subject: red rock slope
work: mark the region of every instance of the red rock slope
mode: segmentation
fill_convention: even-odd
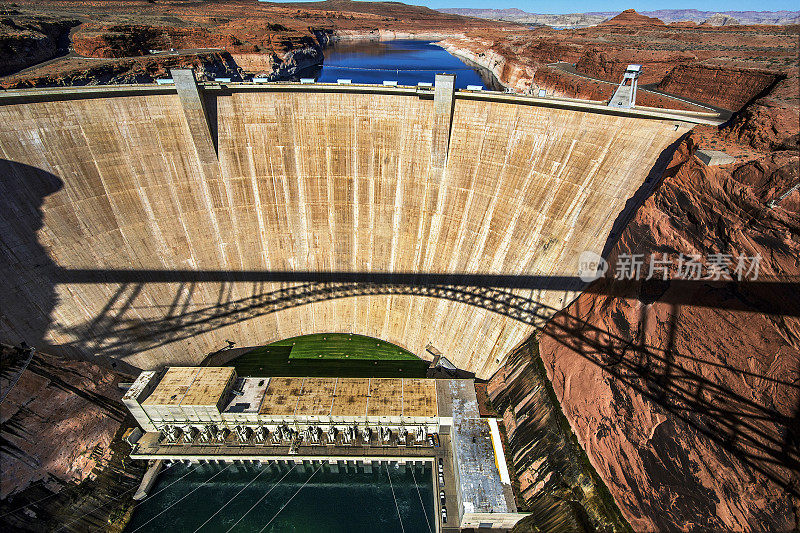
[[[609,279],[600,280],[548,325],[540,341],[541,356],[567,420],[634,530],[788,531],[797,528],[800,515],[800,325],[796,311],[800,300],[800,191],[796,190],[770,208],[768,204],[799,183],[800,157],[795,149],[763,153],[752,161],[708,168],[694,157],[696,135],[680,146],[658,191],[643,204],[610,253],[611,270],[622,254],[703,254],[720,253],[762,257],[759,280],[788,279],[793,282],[770,291],[758,284],[696,282],[687,286],[672,282],[638,294]],[[698,305],[673,305],[687,298]]]
[[[0,419],[2,423],[0,457],[2,468],[0,500],[22,491],[36,482],[43,481],[52,492],[69,483],[78,483],[88,478],[94,469],[109,459],[112,440],[124,416],[117,376],[88,362],[63,359],[37,353],[27,367],[23,367],[24,357],[15,365],[9,365],[13,350],[0,345],[3,360],[2,389],[4,395],[8,392],[0,407]]]
[[[737,111],[747,104],[754,96],[762,93],[767,90],[782,77],[778,73],[761,69],[749,69],[730,66],[696,64],[678,64],[658,83],[658,90],[671,94],[705,102],[713,102],[716,106],[731,110]]]

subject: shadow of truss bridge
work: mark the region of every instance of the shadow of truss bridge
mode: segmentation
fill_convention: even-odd
[[[766,280],[751,282],[660,281],[616,283],[614,295],[637,298],[645,303],[656,301],[670,305],[669,342],[663,347],[650,346],[634,339],[626,338],[521,293],[536,294],[536,290],[582,291],[606,293],[608,284],[596,283],[587,286],[577,278],[566,276],[510,276],[414,274],[294,273],[227,273],[206,272],[62,271],[60,282],[75,283],[119,282],[119,289],[100,316],[88,324],[67,330],[81,342],[80,348],[111,358],[180,341],[213,330],[264,315],[318,302],[362,296],[406,295],[442,299],[479,307],[529,325],[537,332],[546,326],[546,334],[603,369],[610,378],[620,381],[657,405],[666,413],[679,419],[791,493],[800,498],[800,404],[790,416],[739,393],[725,383],[712,380],[692,369],[698,364],[719,366],[721,371],[733,371],[745,378],[759,378],[792,392],[800,399],[800,382],[772,378],[743,369],[703,361],[675,350],[674,339],[683,306],[723,307],[735,311],[800,317],[800,288],[798,280]],[[180,283],[174,303],[165,307],[163,315],[150,320],[126,319],[124,314],[147,283]],[[252,296],[228,301],[222,297],[216,304],[189,310],[177,303],[185,288],[190,294],[198,283],[219,282],[221,295],[228,293],[232,283],[252,283]],[[730,298],[710,301],[695,297],[699,288],[726,293]],[[260,290],[268,285],[279,289]]]

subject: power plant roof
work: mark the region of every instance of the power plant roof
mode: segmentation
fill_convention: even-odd
[[[435,380],[419,379],[359,378],[320,378],[308,377],[280,378],[270,379],[259,413],[260,415],[374,417],[438,417],[437,393]]]
[[[369,395],[369,380],[354,378],[339,378],[337,384],[337,394],[334,400],[331,411],[332,416],[350,417],[363,416],[366,411]]]
[[[156,387],[150,395],[142,404],[145,405],[179,405],[193,381],[200,367],[170,367],[166,372]]]
[[[165,406],[192,405],[217,405],[227,391],[228,386],[235,374],[235,369],[231,367],[170,367],[164,375],[154,390],[142,405],[154,406],[161,405]]]
[[[235,369],[232,367],[208,367],[199,369],[194,381],[181,402],[181,405],[217,405],[225,394],[235,374]]]

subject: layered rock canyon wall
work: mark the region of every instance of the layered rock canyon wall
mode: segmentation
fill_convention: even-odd
[[[718,287],[698,283],[695,300],[712,308],[671,305],[669,284],[662,296],[627,296],[616,291],[613,282],[600,281],[608,284],[601,294],[585,294],[552,321],[542,336],[541,354],[561,405],[589,456],[635,529],[646,530],[672,528],[759,531],[787,531],[798,526],[798,421],[800,401],[800,326],[797,317],[779,314],[800,297],[797,283],[769,293],[731,282]],[[637,253],[761,255],[761,279],[797,279],[799,250],[797,191],[771,210],[768,202],[797,183],[798,153],[777,154],[730,169],[711,169],[692,157],[692,143],[686,143],[675,158],[675,172],[637,214],[612,253],[611,262],[624,253]],[[591,336],[593,327],[620,341],[599,349],[589,341],[564,342],[565,331]],[[728,310],[732,303],[747,302],[750,312]],[[623,349],[627,338],[635,348]]]
[[[756,69],[748,69],[697,64],[682,64],[674,67],[658,84],[658,89],[668,93],[707,102],[712,102],[719,107],[736,111],[740,110],[754,98],[768,91],[783,76],[775,72]]]
[[[95,365],[82,361],[68,360],[38,353],[26,364],[27,354],[14,355],[15,349],[5,345],[0,345],[4,366],[1,379],[4,399],[0,413],[3,445],[1,449],[3,469],[1,499],[22,491],[35,483],[44,483],[54,490],[68,483],[78,483],[88,478],[96,467],[108,461],[111,441],[124,416],[117,377]],[[43,442],[51,444],[42,447]]]
[[[144,472],[145,465],[125,459],[131,447],[120,438],[123,431],[133,423],[121,401],[120,381],[130,381],[132,377],[92,363],[53,356],[38,352],[29,355],[26,351],[0,344],[0,357],[3,363],[0,382],[3,393],[0,409],[0,463],[2,467],[0,518],[5,530],[42,533],[62,529],[86,531],[120,531],[129,514],[132,495]]]
[[[201,79],[210,79],[216,76],[240,79],[244,73],[276,80],[296,78],[304,68],[322,65],[324,48],[339,40],[438,39],[459,35],[472,29],[502,29],[520,26],[445,14],[422,7],[382,2],[311,2],[298,6],[243,0],[226,0],[197,3],[161,3],[139,0],[124,0],[114,3],[87,3],[77,0],[45,4],[23,0],[14,5],[0,23],[0,76],[34,65],[33,69],[1,79],[2,86],[11,88],[114,83],[151,82],[168,68],[180,66],[197,68],[198,63],[207,67],[200,69]],[[208,63],[211,54],[233,57],[239,65],[221,72]],[[58,60],[35,65],[55,56],[56,52],[62,55]]]
[[[155,83],[155,80],[169,78],[171,68],[192,68],[200,79],[213,79],[220,77],[239,79],[243,78],[243,71],[233,56],[226,52],[206,52],[195,54],[175,56],[129,58],[111,62],[100,62],[84,59],[76,59],[69,61],[74,67],[48,74],[41,72],[35,76],[18,75],[7,78],[3,84],[5,88],[12,89],[39,87],[64,87],[109,84],[130,84]]]
[[[70,28],[77,25],[79,21],[65,18],[47,17],[3,16],[0,21],[0,77],[41,62],[49,60],[60,54],[65,54]]]
[[[492,378],[486,387],[493,406],[502,413],[502,424],[508,441],[507,450],[520,510],[531,514],[515,527],[514,532],[541,531],[567,532],[594,531],[620,532],[628,530],[628,526],[601,479],[590,465],[587,456],[576,440],[561,410],[538,354],[538,337],[532,336],[509,356],[506,363]]]
[[[610,99],[628,64],[643,65],[636,105],[677,109],[698,109],[691,104],[698,102],[736,112],[753,99],[760,97],[782,78],[789,76],[796,94],[798,75],[790,73],[796,66],[796,30],[792,27],[767,27],[745,26],[718,28],[671,25],[628,11],[597,27],[560,31],[544,28],[511,33],[473,31],[443,40],[440,44],[451,53],[489,69],[502,84],[518,92],[537,94],[542,89],[548,96],[578,98],[605,101]]]

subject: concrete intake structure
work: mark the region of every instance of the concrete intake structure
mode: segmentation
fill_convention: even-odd
[[[341,294],[325,293],[333,273],[479,274],[576,276],[581,251],[601,252],[613,224],[666,150],[695,123],[712,121],[706,115],[642,108],[618,110],[589,102],[445,91],[397,87],[278,84],[210,84],[197,88],[179,73],[174,86],[126,86],[8,91],[0,95],[0,276],[0,341],[48,346],[54,352],[84,357],[105,356],[149,370],[165,364],[195,364],[231,340],[239,346],[261,345],[293,336],[322,332],[349,332],[385,339],[424,357],[429,344],[458,366],[487,379],[511,350],[530,334],[534,325],[449,294],[372,289]],[[513,294],[547,305],[544,317],[568,304],[582,284],[515,289]],[[291,273],[320,274],[317,282],[292,281]],[[441,98],[451,98],[449,121]],[[322,296],[306,297],[312,284]],[[270,278],[277,271],[289,278]]]

